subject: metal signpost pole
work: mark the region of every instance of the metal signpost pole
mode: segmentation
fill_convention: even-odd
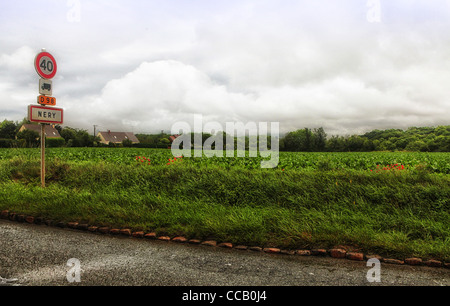
[[[41,147],[41,183],[43,188],[45,188],[45,146],[45,124],[43,123],[41,123],[41,139],[40,143]]]

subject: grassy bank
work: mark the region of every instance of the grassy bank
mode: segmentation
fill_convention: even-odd
[[[204,239],[208,238],[240,244],[297,248],[333,247],[339,245],[345,245],[386,256],[406,257],[411,256],[450,260],[450,176],[424,171],[388,172],[375,173],[367,171],[345,170],[322,171],[258,169],[223,168],[215,165],[195,166],[180,163],[169,166],[158,165],[145,168],[138,164],[117,164],[105,162],[67,162],[55,159],[48,161],[47,170],[48,188],[42,189],[39,184],[39,159],[12,158],[0,161],[0,209],[8,209],[15,212],[64,221],[77,221],[92,224],[131,228],[135,230],[156,231],[162,234],[179,235]]]

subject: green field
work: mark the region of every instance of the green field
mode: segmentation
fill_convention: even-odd
[[[375,170],[377,165],[382,166],[396,164],[401,164],[411,170],[418,166],[425,167],[430,173],[450,174],[450,153],[389,152],[345,153],[302,153],[280,152],[280,161],[277,169],[294,170],[357,170],[365,171],[371,169]],[[118,165],[131,165],[136,164],[136,157],[145,157],[151,159],[152,166],[165,165],[173,157],[171,150],[155,149],[123,148],[46,148],[46,155],[49,161],[58,159],[70,162],[82,162],[86,161],[112,163]],[[195,166],[207,166],[216,165],[227,169],[231,167],[250,169],[259,169],[262,158],[208,158],[185,158],[184,163]],[[0,149],[0,160],[9,160],[16,157],[26,160],[40,159],[40,149]]]
[[[91,224],[130,228],[134,230],[153,231],[168,235],[184,235],[189,238],[210,239],[238,244],[273,246],[290,249],[309,248],[328,248],[341,245],[385,256],[405,257],[414,256],[450,261],[450,153],[409,153],[397,152],[351,153],[293,153],[281,152],[279,166],[273,169],[260,169],[261,158],[174,158],[169,150],[126,148],[48,148],[47,153],[47,188],[41,189],[39,178],[39,149],[0,149],[0,209],[57,220],[85,222]]]

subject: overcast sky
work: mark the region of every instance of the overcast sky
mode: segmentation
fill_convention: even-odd
[[[98,125],[97,130],[128,131],[149,133],[170,130],[173,124],[180,121],[192,121],[194,115],[202,115],[204,122],[279,122],[281,132],[305,128],[324,127],[328,135],[362,133],[372,129],[405,128],[412,126],[450,125],[450,0],[309,0],[99,0],[5,0],[0,2],[0,119],[21,120],[27,115],[27,105],[36,103],[39,79],[32,62],[43,47],[55,56],[59,70],[53,81],[53,94],[57,99],[57,106],[65,109],[65,125],[93,131],[93,125]]]

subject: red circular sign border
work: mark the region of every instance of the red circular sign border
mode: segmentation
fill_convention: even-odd
[[[57,64],[55,59],[50,53],[46,52],[42,52],[38,54],[35,59],[35,68],[38,75],[45,79],[51,79],[56,75],[57,69]],[[46,56],[50,58],[53,62],[55,67],[54,66],[54,71],[50,74],[46,74],[42,72],[41,68],[39,66],[39,62],[42,57],[43,57]]]

